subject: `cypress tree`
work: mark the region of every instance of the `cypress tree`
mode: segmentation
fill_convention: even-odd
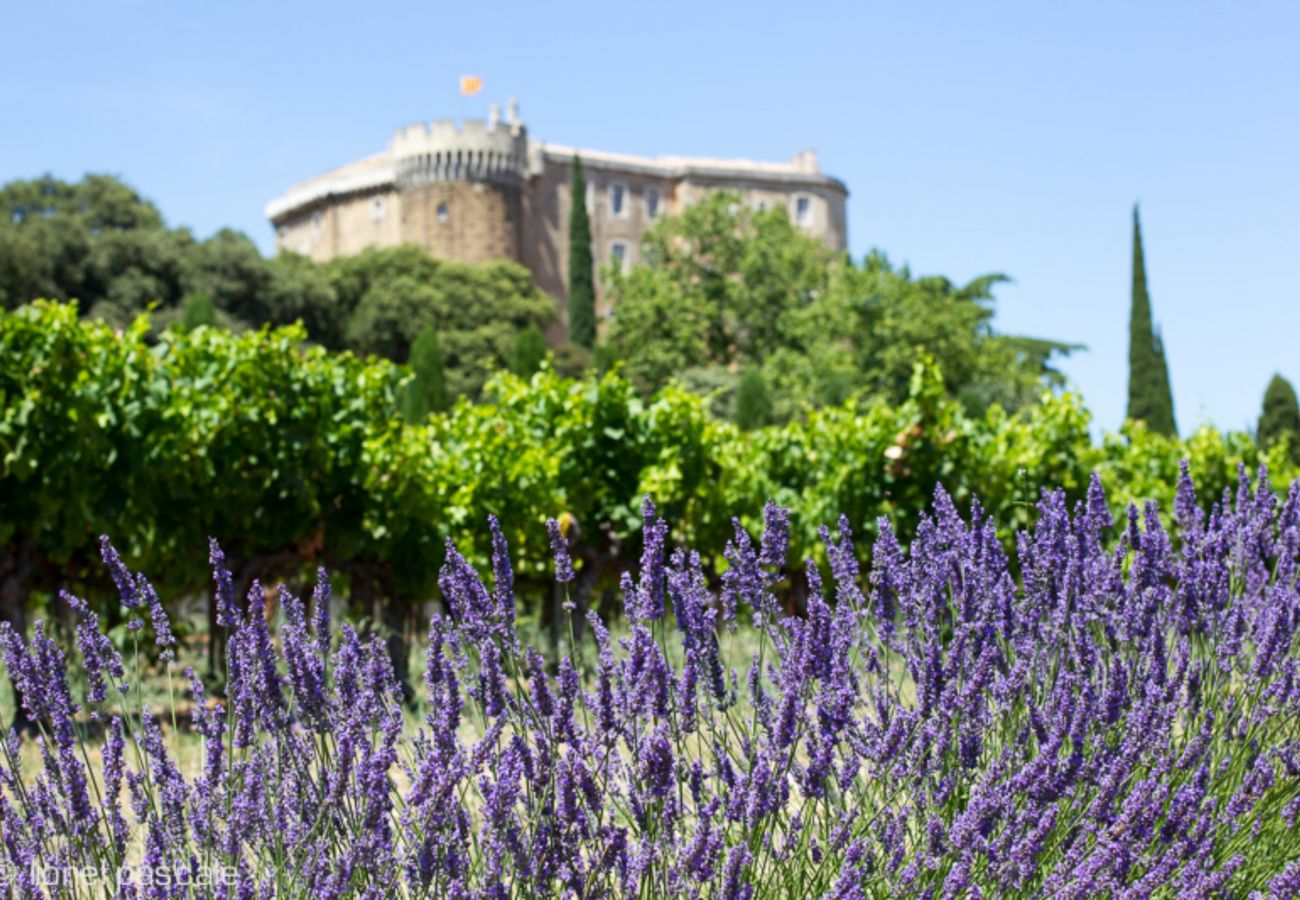
[[[1151,303],[1147,287],[1139,214],[1136,205],[1133,212],[1133,270],[1129,346],[1129,372],[1127,418],[1144,421],[1153,432],[1169,436],[1176,435],[1172,394],[1163,342],[1153,327]]]
[[[1157,327],[1155,333],[1156,354],[1158,361],[1160,410],[1160,419],[1166,423],[1162,428],[1162,433],[1171,436],[1177,436],[1177,431],[1169,370],[1163,337]]]
[[[444,359],[436,331],[432,324],[425,324],[412,344],[408,360],[414,376],[407,384],[402,397],[402,416],[408,424],[418,424],[424,421],[430,413],[446,409],[447,405]]]
[[[200,326],[213,326],[217,325],[216,309],[212,298],[209,294],[202,292],[196,292],[186,296],[182,303],[180,323],[182,330],[188,332]]]
[[[770,422],[772,413],[771,402],[765,381],[759,369],[752,365],[746,368],[742,374],[737,390],[736,405],[736,423],[741,429],[748,430],[764,426]]]
[[[1264,395],[1262,409],[1257,428],[1257,440],[1262,447],[1270,447],[1284,437],[1288,438],[1290,455],[1293,461],[1300,465],[1300,404],[1293,386],[1281,374],[1275,374],[1269,382]]]
[[[517,334],[511,368],[513,373],[523,378],[529,377],[540,368],[547,355],[547,345],[540,329],[535,325],[530,325]]]
[[[589,218],[586,203],[586,184],[579,157],[574,156],[571,172],[571,194],[572,206],[569,225],[568,335],[571,342],[589,349],[594,346],[596,338],[596,324],[594,269]]]

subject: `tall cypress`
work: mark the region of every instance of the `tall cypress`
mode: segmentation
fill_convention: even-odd
[[[1127,418],[1144,421],[1153,432],[1169,436],[1176,435],[1172,392],[1162,339],[1153,328],[1151,303],[1147,287],[1139,214],[1136,204],[1133,213],[1133,270],[1130,329],[1128,399]]]
[[[412,425],[422,423],[430,413],[445,410],[448,404],[443,355],[435,328],[432,324],[426,324],[420,331],[411,346],[408,362],[414,376],[406,385],[401,401],[401,410],[404,420]]]
[[[596,324],[594,269],[589,217],[586,205],[586,184],[579,158],[575,154],[571,171],[571,194],[572,206],[569,225],[568,337],[571,342],[587,348],[593,348],[596,338]]]
[[[736,423],[742,429],[747,431],[764,426],[770,422],[772,413],[771,401],[764,378],[757,366],[751,365],[745,368],[738,384],[736,400]]]
[[[1257,428],[1257,440],[1262,447],[1270,447],[1284,437],[1288,439],[1290,455],[1293,461],[1300,465],[1300,405],[1295,391],[1289,381],[1279,374],[1275,374],[1269,382],[1263,400],[1262,409]]]
[[[180,323],[182,330],[187,332],[201,326],[211,327],[217,325],[216,309],[212,297],[204,292],[195,292],[186,296],[182,302]]]
[[[529,325],[517,334],[511,365],[512,372],[522,378],[528,378],[538,370],[547,357],[547,346],[541,330],[535,325]]]

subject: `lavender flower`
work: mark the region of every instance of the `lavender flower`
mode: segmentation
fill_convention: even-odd
[[[553,558],[555,581],[566,584],[572,582],[575,578],[567,540],[558,521],[554,517],[546,520],[547,531]]]
[[[152,586],[143,576],[137,576],[137,595],[144,605],[148,606],[155,637],[155,643],[160,649],[160,658],[167,662],[175,659],[176,638],[171,630],[169,619],[163,606]]]
[[[1293,725],[1300,708],[1300,487],[1280,506],[1262,473],[1205,509],[1185,466],[1170,528],[1155,507],[1131,507],[1118,535],[1098,478],[1079,496],[1044,490],[1032,525],[1004,546],[992,518],[974,501],[965,517],[942,489],[906,542],[883,520],[865,573],[847,519],[820,531],[833,582],[812,561],[783,588],[790,514],[769,503],[760,546],[735,522],[715,578],[715,554],[666,547],[669,528],[649,501],[643,505],[642,567],[621,577],[629,621],[612,624],[589,612],[589,637],[558,662],[521,643],[513,615],[532,585],[516,578],[500,524],[490,520],[492,590],[451,544],[438,582],[452,614],[429,622],[422,723],[407,727],[386,644],[343,625],[330,635],[328,577],[318,572],[311,610],[280,586],[283,623],[274,635],[263,588],[253,584],[246,615],[236,608],[220,548],[211,547],[220,618],[229,631],[225,706],[186,670],[202,762],[181,766],[161,717],[128,696],[104,729],[100,779],[82,760],[86,719],[69,686],[84,681],[91,716],[127,681],[119,655],[87,604],[68,594],[82,676],[70,680],[66,656],[42,623],[30,640],[0,622],[0,657],[37,731],[0,742],[0,853],[15,872],[38,859],[60,869],[139,853],[147,863],[191,869],[205,859],[231,866],[234,896],[586,896],[1046,896],[1289,896],[1300,879],[1287,853],[1299,815],[1300,744]],[[105,543],[101,549],[129,608],[148,605],[161,650],[178,648],[156,595]],[[762,630],[730,636],[740,605],[749,606]],[[547,523],[559,579],[568,549]],[[122,887],[128,897],[167,893],[137,880]],[[29,871],[16,877],[16,894],[39,895]],[[747,675],[724,660],[750,658]]]

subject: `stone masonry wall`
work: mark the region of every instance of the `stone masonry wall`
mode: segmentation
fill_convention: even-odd
[[[470,182],[431,182],[410,187],[402,192],[401,238],[403,242],[419,244],[436,257],[476,262],[504,259],[519,261],[522,206],[518,190],[507,186]]]

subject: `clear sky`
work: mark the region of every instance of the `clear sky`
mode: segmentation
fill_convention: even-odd
[[[642,154],[669,153],[782,159],[810,145],[850,189],[850,247],[856,257],[876,246],[914,271],[962,280],[995,270],[1015,279],[998,292],[998,328],[1088,344],[1065,368],[1105,429],[1118,426],[1125,402],[1131,206],[1140,201],[1154,310],[1168,350],[1181,431],[1208,420],[1233,429],[1253,425],[1266,382],[1275,370],[1300,383],[1300,279],[1300,5],[1292,2],[904,2],[692,3],[430,2],[357,4],[132,0],[10,2],[0,20],[0,181],[50,172],[72,180],[89,170],[120,175],[159,204],[167,218],[204,236],[225,225],[245,230],[269,253],[273,239],[262,206],[291,183],[383,148],[394,127],[422,119],[485,115],[489,101],[515,96],[532,135],[555,142]],[[456,84],[460,74],[482,74],[485,92],[462,102]]]

